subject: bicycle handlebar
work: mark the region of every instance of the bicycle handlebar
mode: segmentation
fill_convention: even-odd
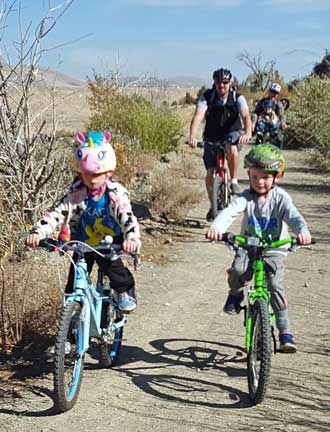
[[[111,250],[115,249],[114,245],[110,243],[102,243],[98,245],[92,247],[85,243],[79,241],[71,240],[64,243],[52,238],[45,238],[40,240],[38,246],[48,251],[61,251],[59,250],[68,251],[73,251],[83,255],[89,252],[97,252],[105,254],[111,252]]]
[[[270,240],[263,240],[257,237],[239,235],[235,235],[229,232],[223,234],[221,241],[222,241],[232,246],[238,245],[240,247],[248,249],[249,247],[270,248],[278,248],[289,244],[291,248],[294,248],[308,246],[310,245],[301,245],[297,237],[291,237],[274,241]],[[311,244],[316,244],[316,239],[312,238]]]
[[[219,146],[223,146],[228,143],[230,144],[232,143],[232,139],[233,138],[229,137],[222,140],[218,140],[213,142],[211,142],[207,140],[197,141],[197,147],[200,148],[204,148],[205,143],[206,143],[210,142],[212,145]],[[190,145],[189,141],[184,142],[189,145]],[[238,146],[238,142],[237,140],[237,144]]]
[[[140,264],[140,256],[139,251],[133,254],[121,253],[117,253],[121,251],[121,244],[114,244],[111,242],[112,236],[107,236],[108,238],[104,242],[94,246],[93,247],[83,242],[76,240],[72,240],[63,243],[58,240],[51,238],[45,238],[40,240],[38,246],[46,250],[51,252],[56,251],[60,252],[71,251],[76,252],[83,257],[86,253],[96,252],[97,254],[110,259],[114,256],[114,259],[120,258],[125,256],[133,259],[134,264],[134,268],[137,269]]]

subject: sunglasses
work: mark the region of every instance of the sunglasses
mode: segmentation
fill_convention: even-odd
[[[221,85],[222,84],[226,85],[230,83],[231,82],[227,80],[225,81],[216,81],[216,84]]]

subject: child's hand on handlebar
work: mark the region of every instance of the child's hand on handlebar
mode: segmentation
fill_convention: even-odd
[[[311,236],[309,232],[305,233],[301,233],[297,235],[299,242],[300,245],[307,245],[311,244],[312,240]]]
[[[133,240],[127,240],[129,239],[123,241],[122,248],[124,252],[131,254],[136,253],[138,249],[138,244]]]
[[[210,227],[206,234],[206,238],[210,240],[216,241],[216,240],[220,241],[222,239],[223,233],[220,232],[215,228]]]
[[[34,248],[38,246],[41,239],[41,236],[39,234],[35,233],[31,234],[29,234],[26,239],[26,244],[29,248],[30,247]]]

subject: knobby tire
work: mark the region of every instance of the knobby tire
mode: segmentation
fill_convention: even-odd
[[[257,298],[252,307],[252,314],[251,347],[247,357],[249,395],[251,400],[255,405],[260,403],[264,400],[269,382],[270,378],[272,347],[272,340],[270,320],[269,309],[268,303],[262,298]]]
[[[216,175],[213,180],[212,186],[211,197],[211,202],[212,214],[214,220],[215,218],[221,210],[228,206],[228,190],[227,186],[223,180],[219,175]]]
[[[119,358],[121,349],[123,334],[123,327],[121,327],[116,330],[111,332],[107,335],[105,337],[100,346],[100,362],[101,366],[109,368],[116,366]],[[121,312],[116,309],[111,303],[103,302],[102,307],[102,319],[105,325],[103,326],[106,327],[111,326],[111,324],[121,320],[122,316]]]
[[[55,346],[54,363],[54,400],[55,406],[59,412],[65,412],[71,409],[74,405],[77,399],[79,393],[82,377],[84,365],[84,355],[79,355],[78,350],[82,350],[83,332],[81,316],[81,305],[77,302],[70,302],[63,308],[60,320]]]

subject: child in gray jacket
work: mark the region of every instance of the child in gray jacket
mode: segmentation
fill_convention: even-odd
[[[296,234],[301,245],[311,244],[311,237],[306,222],[294,205],[289,194],[276,185],[285,171],[285,161],[282,151],[274,145],[268,144],[261,144],[254,147],[245,157],[244,165],[248,170],[250,182],[250,188],[245,190],[217,216],[207,233],[207,238],[211,240],[221,240],[223,235],[239,214],[244,213],[241,229],[241,235],[258,237],[265,240],[271,237],[272,241],[288,238],[288,227]],[[295,353],[296,347],[293,335],[290,331],[287,302],[284,291],[284,266],[283,262],[287,253],[274,249],[268,252],[265,260],[275,272],[266,274],[266,278],[271,297],[271,304],[276,317],[276,324],[279,331],[280,352]],[[224,308],[225,313],[236,314],[240,312],[240,304],[243,299],[243,285],[241,276],[247,271],[248,259],[246,251],[240,249],[236,254],[229,272],[228,282],[230,289]]]

